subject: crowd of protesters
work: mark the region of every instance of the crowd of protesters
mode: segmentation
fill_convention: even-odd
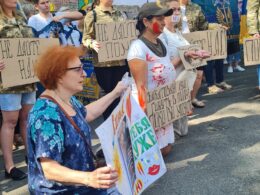
[[[0,0],[0,32],[1,38],[58,38],[62,46],[56,46],[46,50],[39,59],[35,67],[35,72],[39,79],[41,84],[37,84],[42,89],[36,98],[36,83],[8,88],[3,88],[0,78],[0,103],[2,122],[0,138],[4,161],[5,176],[17,180],[26,178],[27,174],[15,167],[12,156],[14,133],[15,128],[19,129],[27,152],[25,159],[28,165],[29,177],[29,190],[31,194],[51,193],[106,194],[106,189],[114,185],[119,177],[113,167],[106,166],[99,168],[95,168],[91,143],[90,129],[88,123],[102,115],[104,119],[108,118],[120,100],[120,96],[127,87],[124,83],[120,81],[126,72],[130,72],[134,82],[132,92],[142,109],[146,112],[146,92],[179,79],[184,75],[188,80],[193,108],[185,116],[171,124],[155,130],[158,143],[162,153],[165,157],[171,150],[175,140],[175,133],[181,136],[188,135],[188,116],[192,115],[195,108],[205,108],[205,102],[196,98],[204,78],[209,94],[216,94],[232,88],[224,79],[224,59],[209,61],[207,65],[193,70],[185,70],[178,52],[178,47],[191,44],[184,38],[183,34],[213,29],[224,29],[229,32],[233,26],[226,24],[209,23],[206,18],[206,13],[199,5],[188,0],[166,0],[159,3],[146,3],[141,7],[137,16],[136,28],[140,33],[138,38],[131,43],[126,60],[116,60],[102,63],[98,62],[98,54],[100,47],[95,34],[95,23],[102,22],[118,22],[127,20],[127,15],[114,8],[112,0],[98,0],[88,6],[86,10],[74,11],[62,6],[56,13],[50,13],[50,0],[33,0],[31,9],[23,9],[17,0]],[[103,89],[106,95],[94,102],[84,106],[73,96],[82,90],[83,81],[86,75],[79,57],[92,52],[94,69],[99,86]],[[231,38],[228,43],[228,73],[246,70],[240,66],[241,47],[237,39]],[[247,2],[248,14],[248,24],[249,34],[259,39],[259,18],[260,4],[259,0],[252,0]],[[185,52],[185,58],[202,59],[210,57],[210,53],[203,50]],[[0,60],[0,72],[9,65]],[[260,64],[258,70],[258,88],[260,91]]]

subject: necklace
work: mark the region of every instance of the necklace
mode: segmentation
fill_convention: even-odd
[[[59,96],[57,92],[54,90],[55,95],[64,103],[68,106],[74,110],[73,105],[71,103],[67,103],[63,98]]]

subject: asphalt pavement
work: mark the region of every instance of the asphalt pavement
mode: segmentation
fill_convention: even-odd
[[[193,116],[190,117],[189,124],[189,132],[187,136],[177,139],[172,152],[165,159],[167,169],[167,173],[144,192],[143,195],[230,195],[251,195],[260,194],[260,92],[256,90],[257,80],[255,67],[250,67],[244,72],[236,72],[225,75],[227,82],[233,85],[233,89],[220,94],[212,95],[208,94],[206,90],[206,85],[202,87],[199,98],[203,99],[206,103],[206,107],[202,109],[196,109]],[[4,178],[3,159],[1,154],[0,159],[0,189],[2,194],[19,195],[23,195],[28,194],[27,187],[27,180],[17,181],[8,180]],[[24,161],[23,146],[13,152],[16,165],[26,171],[26,166]],[[93,135],[94,148],[98,147],[98,141],[95,135]],[[95,128],[102,122],[101,118],[91,125]]]

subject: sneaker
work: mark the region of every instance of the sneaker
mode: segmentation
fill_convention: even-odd
[[[224,91],[224,90],[220,88],[215,85],[211,85],[213,86],[208,87],[208,93],[211,94],[216,94]]]
[[[8,178],[12,178],[14,180],[21,180],[26,178],[27,176],[28,175],[19,169],[15,167],[13,167],[10,171],[10,173],[8,173],[5,169],[5,177]]]
[[[228,90],[232,88],[233,87],[225,82],[220,82],[222,83],[216,83],[216,86],[224,90]]]
[[[238,65],[234,67],[234,71],[242,72],[246,70],[245,69]]]
[[[228,68],[227,72],[229,73],[233,73],[233,67],[232,66],[228,66]]]

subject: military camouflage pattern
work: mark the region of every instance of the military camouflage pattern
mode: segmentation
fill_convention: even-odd
[[[1,14],[0,15],[0,38],[28,38],[33,37],[32,29],[31,28],[27,26],[25,19],[19,12],[17,12],[14,18],[8,18]],[[31,92],[36,90],[35,84],[30,84],[19,86],[8,88],[3,89],[1,74],[0,76],[0,94],[15,93],[24,93]],[[8,66],[8,64],[5,65]]]
[[[260,24],[260,0],[248,0],[247,3],[247,22],[248,30],[249,34],[254,34],[259,33],[260,29],[259,22]]]
[[[188,24],[190,32],[199,31],[207,30],[208,28],[208,23],[204,15],[200,6],[194,3],[190,2],[186,5],[186,15],[188,22]]]
[[[112,22],[123,21],[126,19],[121,12],[113,8],[112,12],[104,11],[99,7],[101,6],[97,6],[95,9],[96,13],[96,23],[105,23]],[[94,24],[94,20],[93,11],[89,11],[85,17],[84,22],[83,42],[84,42],[91,39],[95,39]],[[99,63],[98,61],[98,57],[96,52],[93,52],[93,59],[94,66],[99,67],[106,67],[117,66],[121,66],[125,65],[125,60],[105,62]]]

